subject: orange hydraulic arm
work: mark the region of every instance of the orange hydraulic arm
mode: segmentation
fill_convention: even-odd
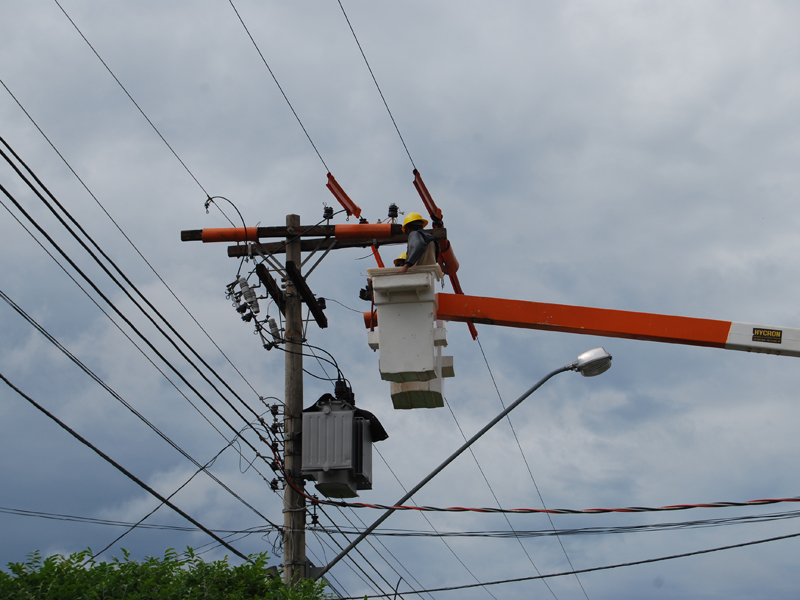
[[[361,214],[361,210],[349,197],[330,172],[328,174],[328,182],[326,186],[338,200],[349,216],[353,215],[358,218]],[[384,269],[384,264],[376,246],[374,244],[371,248],[374,257],[379,267]]]
[[[328,182],[326,186],[332,193],[344,208],[348,216],[353,215],[357,218],[359,218],[361,214],[361,209],[351,200],[347,194],[335,179],[331,173],[328,173]]]
[[[495,325],[651,341],[720,348],[800,357],[800,329],[705,319],[524,301],[438,293],[437,318],[441,320],[484,323]]]
[[[442,268],[444,274],[449,276],[454,290],[456,294],[464,294],[461,287],[456,273],[459,268],[459,264],[453,251],[452,246],[448,240],[444,240],[440,242],[440,249],[439,262]],[[431,196],[418,171],[414,168],[414,185],[418,192],[431,218],[433,228],[443,228],[442,215],[442,211],[436,205]],[[477,339],[477,331],[472,321],[467,319],[468,326],[473,339]]]

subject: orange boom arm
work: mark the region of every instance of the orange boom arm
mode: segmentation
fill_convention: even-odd
[[[800,329],[705,319],[524,301],[439,293],[437,318],[442,320],[467,322],[591,335],[720,348],[800,357]]]

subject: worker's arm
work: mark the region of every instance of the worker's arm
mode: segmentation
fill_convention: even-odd
[[[428,244],[435,241],[435,237],[431,234],[422,230],[417,230],[409,233],[408,240],[407,255],[405,265],[412,266],[416,265],[427,249]]]

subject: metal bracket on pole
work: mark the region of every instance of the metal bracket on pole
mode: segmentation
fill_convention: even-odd
[[[293,261],[286,261],[286,271],[289,278],[291,279],[303,301],[307,304],[311,312],[320,328],[326,328],[328,324],[327,318],[320,307],[317,301],[297,267]]]
[[[315,580],[319,578],[323,571],[323,567],[318,567],[314,566],[309,560],[307,570],[310,578]]]
[[[305,266],[322,246],[324,242],[330,239],[330,236],[319,239],[319,243],[309,254],[301,263],[301,268]]]
[[[275,280],[269,273],[267,268],[260,262],[256,267],[256,273],[259,279],[265,286],[268,293],[278,307],[281,313],[285,316],[285,296]]]
[[[336,247],[337,240],[333,240],[333,241],[328,247],[322,255],[306,273],[306,277],[308,277],[327,255],[330,251]],[[327,237],[326,240],[327,242]]]

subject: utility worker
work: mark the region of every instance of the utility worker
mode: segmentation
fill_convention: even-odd
[[[395,267],[402,267],[406,260],[407,254],[408,253],[404,252],[398,256],[393,262]]]
[[[408,243],[405,261],[398,274],[406,273],[410,266],[423,265],[434,265],[437,263],[439,251],[438,243],[433,235],[422,230],[429,223],[420,214],[412,212],[408,214],[405,218],[403,226],[403,232],[408,234]]]

